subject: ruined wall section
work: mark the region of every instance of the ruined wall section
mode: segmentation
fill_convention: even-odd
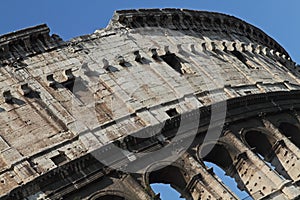
[[[2,96],[0,107],[0,123],[2,128],[0,134],[0,189],[3,199],[13,199],[47,197],[51,199],[74,196],[84,193],[82,188],[90,186],[91,193],[82,195],[87,199],[96,199],[102,197],[101,188],[93,188],[90,182],[103,178],[112,183],[111,190],[115,187],[122,191],[127,187],[118,180],[125,180],[142,188],[147,186],[129,175],[116,173],[100,164],[88,153],[98,149],[102,152],[109,151],[112,141],[118,140],[120,145],[138,151],[149,148],[161,141],[159,134],[161,124],[170,124],[169,129],[175,130],[178,116],[199,110],[209,116],[209,108],[213,103],[228,100],[228,110],[227,126],[236,121],[268,113],[275,113],[285,110],[292,110],[297,114],[299,91],[299,72],[286,51],[275,41],[260,30],[236,18],[230,16],[214,13],[172,9],[162,10],[143,10],[117,11],[106,29],[98,30],[94,34],[78,37],[64,43],[57,35],[49,36],[49,27],[42,25],[5,35],[0,37],[0,70],[1,76],[0,89]],[[240,179],[241,174],[232,173],[240,183],[240,187],[246,190],[257,199],[263,196],[272,195],[287,199],[299,191],[291,184],[284,184],[274,172],[267,172],[267,167],[239,142],[239,128],[235,132],[234,127],[224,134],[224,142],[234,141],[238,149],[238,156],[230,151],[233,159],[237,159],[232,166],[240,166],[244,158],[248,167],[254,169],[265,166],[263,185],[270,179],[279,180],[269,187],[280,188],[284,191],[267,188],[261,195],[260,188],[245,185],[248,177]],[[191,175],[186,178],[186,196],[192,195],[194,199],[199,198],[202,190],[202,197],[221,198],[224,191],[229,198],[236,199],[235,195],[216,179],[201,163],[196,154],[191,153],[184,160],[183,165],[190,162],[192,173],[200,173],[205,179],[220,183],[214,189],[205,181]],[[132,140],[128,136],[140,131],[156,137],[150,139]],[[141,199],[146,199],[154,196],[153,192],[129,189]],[[287,174],[297,181],[298,173],[287,170]],[[201,128],[200,135],[208,128],[205,119]],[[275,163],[274,155],[268,159]],[[127,160],[136,160],[128,155]],[[277,157],[284,159],[278,151]],[[250,152],[244,157],[243,151]]]

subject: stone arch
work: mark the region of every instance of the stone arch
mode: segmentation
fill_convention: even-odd
[[[192,199],[191,195],[185,191],[186,185],[187,187],[188,181],[186,175],[188,174],[184,168],[178,163],[174,162],[175,163],[171,163],[169,162],[165,161],[163,162],[155,163],[149,166],[144,174],[143,179],[145,185],[149,191],[150,193],[155,194],[153,190],[151,189],[150,185],[154,183],[170,184],[171,187],[181,194],[184,198],[188,200]]]
[[[262,128],[251,128],[249,129],[243,130],[241,133],[241,138],[242,140],[250,149],[255,148],[255,152],[256,151],[262,155],[265,156],[271,151],[272,147],[276,142],[277,140],[269,131]]]
[[[126,193],[122,191],[116,190],[104,190],[106,191],[101,191],[94,194],[88,199],[91,200],[134,200],[137,199],[131,196],[131,195]]]
[[[286,121],[283,121],[279,123],[278,127],[279,131],[283,134],[288,138],[289,138],[291,142],[293,142],[299,149],[300,147],[300,127],[298,123],[294,123]]]
[[[198,146],[198,160],[201,162],[209,162],[214,164],[221,168],[225,173],[225,174],[234,179],[236,183],[239,190],[247,192],[249,196],[251,194],[250,193],[245,186],[243,181],[238,172],[238,169],[235,168],[235,164],[237,159],[239,156],[243,156],[239,150],[235,148],[236,147],[231,144],[227,144],[229,143],[222,141],[221,137],[218,141],[211,141]],[[221,179],[221,177],[218,178]],[[229,186],[228,184],[227,187]]]
[[[255,154],[263,159],[265,163],[275,170],[278,174],[282,175],[283,177],[287,179],[291,179],[291,178],[283,165],[283,161],[277,154],[276,148],[278,145],[280,140],[273,135],[272,133],[267,130],[263,128],[252,128],[241,131],[241,135],[242,140]]]
[[[224,170],[226,174],[235,179],[238,187],[241,191],[246,191],[248,195],[252,196],[255,199],[259,199],[267,194],[272,193],[273,189],[278,183],[284,181],[260,159],[243,144],[241,140],[236,137],[231,131],[227,131],[219,140],[218,142],[213,142],[207,143],[203,145],[199,149],[199,155],[205,149],[205,145],[208,145],[209,153],[203,156],[199,156],[205,161],[211,161],[216,164]],[[209,147],[209,145],[213,145],[213,148]],[[260,174],[255,172],[260,171]]]
[[[275,115],[270,115],[265,118],[272,127],[270,130],[273,131],[278,132],[280,136],[279,135],[280,139],[285,139],[284,136],[300,150],[300,119],[296,110],[291,111],[279,113]]]
[[[215,142],[212,141],[207,143],[203,144],[198,147],[198,156],[200,161],[206,161],[211,162],[217,165],[223,169],[225,171],[230,169],[230,167],[233,163],[234,158],[231,156],[234,154],[238,154],[236,150],[229,145],[221,141]]]

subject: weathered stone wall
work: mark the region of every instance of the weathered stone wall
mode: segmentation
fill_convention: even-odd
[[[49,36],[49,27],[42,25],[0,36],[0,90],[2,95],[0,106],[0,199],[144,199],[160,199],[150,188],[150,183],[169,183],[187,199],[239,199],[204,163],[208,161],[220,166],[227,174],[235,179],[240,189],[245,191],[254,199],[297,199],[300,195],[299,181],[300,173],[300,133],[299,112],[300,82],[298,69],[286,51],[274,40],[257,28],[234,17],[216,13],[173,9],[157,10],[133,10],[116,12],[107,28],[65,42],[55,35]],[[167,153],[161,155],[162,159],[153,160],[152,152],[163,150]],[[174,163],[167,159],[175,156]]]

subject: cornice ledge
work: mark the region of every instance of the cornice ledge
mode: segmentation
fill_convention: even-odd
[[[239,34],[247,37],[261,45],[278,52],[288,60],[291,60],[290,56],[284,48],[272,38],[258,28],[244,21],[233,16],[214,12],[190,10],[184,9],[140,9],[138,10],[122,10],[116,11],[111,21],[106,30],[125,28],[132,29],[146,27],[161,27],[176,30],[212,31],[216,31]]]
[[[31,27],[14,32],[3,35],[0,36],[0,59],[3,60],[20,58],[25,57],[47,51],[63,44],[64,43],[59,36],[54,34],[50,37],[50,31],[49,27],[45,24],[41,24],[33,27]]]

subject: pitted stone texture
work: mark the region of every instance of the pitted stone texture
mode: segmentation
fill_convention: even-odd
[[[227,174],[234,177],[240,189],[244,190],[255,199],[294,199],[299,197],[299,145],[296,132],[300,130],[299,121],[300,78],[298,69],[285,50],[274,40],[259,29],[232,16],[209,12],[173,9],[116,11],[107,28],[99,30],[92,34],[75,38],[67,42],[62,41],[57,35],[49,35],[50,30],[45,24],[0,36],[0,127],[0,199],[90,199],[120,197],[127,199],[159,199],[148,184],[156,182],[171,183],[186,199],[237,199],[236,195],[228,189],[212,171],[206,167],[204,161],[213,160],[222,167]],[[170,166],[171,171],[182,177],[181,181],[168,177],[168,170],[159,171],[160,180],[147,173],[148,166],[141,170],[144,174],[131,174],[108,168],[93,157],[93,153],[101,156],[114,155],[116,169],[124,169],[143,159],[135,152],[151,152],[171,143],[183,119],[199,119],[195,141],[184,156]],[[218,106],[225,102],[227,107],[225,123],[218,148],[229,149],[230,160],[226,163],[219,155],[200,157],[199,150],[206,145],[204,138],[208,128],[217,128],[218,122],[210,126],[213,105]],[[265,145],[270,141],[271,147],[265,152],[255,151],[256,141],[244,135],[248,132],[268,135]],[[122,155],[110,154],[113,144],[124,150]],[[189,139],[189,133],[184,133],[182,140]],[[274,169],[269,167],[268,162],[276,165]],[[137,138],[138,135],[150,136],[145,138]],[[291,116],[284,121],[284,114]]]

